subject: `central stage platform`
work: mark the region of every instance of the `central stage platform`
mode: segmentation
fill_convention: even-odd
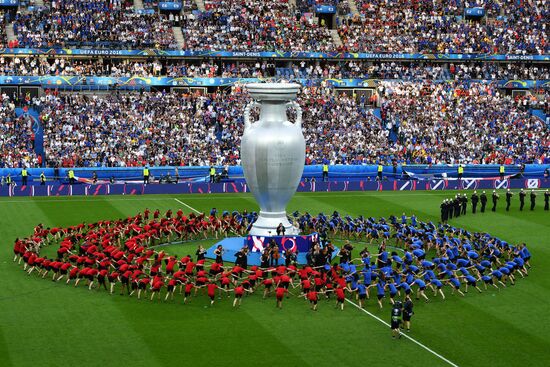
[[[247,262],[249,266],[257,265],[258,267],[261,263],[261,255],[264,249],[272,239],[277,243],[281,256],[279,260],[279,265],[284,264],[284,260],[283,255],[285,251],[291,249],[297,253],[297,263],[301,265],[307,264],[306,255],[310,249],[313,243],[318,242],[318,234],[314,233],[309,235],[285,236],[257,236],[235,237],[229,237],[221,240],[207,250],[206,257],[212,259],[216,257],[214,252],[219,245],[223,246],[224,251],[222,258],[224,262],[230,263],[234,263],[236,258],[235,254],[246,246],[249,250]],[[338,253],[338,249],[333,254],[333,258]]]

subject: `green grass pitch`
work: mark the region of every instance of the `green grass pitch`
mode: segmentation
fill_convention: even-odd
[[[410,340],[392,340],[389,328],[349,303],[343,311],[335,309],[332,302],[320,301],[318,313],[311,312],[305,300],[292,298],[285,301],[282,310],[276,309],[274,298],[263,300],[258,293],[245,298],[240,309],[232,309],[230,299],[223,299],[210,308],[207,296],[199,296],[184,306],[180,297],[173,302],[153,302],[74,287],[27,275],[13,261],[12,248],[15,237],[30,235],[34,226],[40,222],[47,226],[64,226],[103,219],[114,219],[134,214],[145,209],[189,209],[177,202],[175,198],[200,211],[208,211],[214,206],[220,210],[257,209],[252,195],[215,195],[78,197],[64,198],[0,198],[0,236],[2,243],[0,254],[0,366],[270,366],[276,364],[282,366],[450,366],[447,362]],[[417,301],[410,336],[457,366],[549,366],[550,357],[550,213],[542,211],[542,197],[535,211],[518,212],[517,195],[512,210],[506,214],[502,200],[496,213],[472,214],[453,220],[451,224],[471,230],[488,232],[510,242],[526,242],[533,256],[530,276],[501,291],[470,292],[463,298],[447,294],[447,301],[437,298],[427,304]],[[331,212],[337,209],[341,214],[376,216],[416,214],[419,220],[438,221],[440,201],[455,192],[298,193],[288,205],[288,211]],[[387,321],[390,309],[387,301],[380,311],[372,298],[367,303],[367,311]],[[196,249],[197,242],[186,245],[171,245],[168,250],[181,256]]]

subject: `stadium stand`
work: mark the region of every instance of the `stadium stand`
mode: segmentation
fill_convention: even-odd
[[[547,54],[549,50],[547,27],[550,7],[547,1],[487,1],[484,8],[486,12],[484,16],[473,18],[465,17],[466,9],[474,7],[478,3],[458,0],[446,1],[356,0],[361,16],[346,19],[339,31],[347,50],[355,52],[464,53],[539,54]]]
[[[304,133],[308,142],[306,164],[318,164],[326,160],[333,164],[454,163],[538,163],[548,161],[549,73],[547,31],[549,4],[545,1],[423,1],[372,0],[336,1],[258,1],[230,0],[182,1],[180,11],[164,11],[157,1],[62,0],[45,2],[44,7],[25,3],[0,12],[0,69],[2,108],[2,148],[0,167],[72,166],[207,165],[238,165],[243,106],[250,100],[239,77],[299,82],[304,86],[299,101],[304,109]],[[319,5],[336,7],[332,23],[315,11]],[[344,47],[337,47],[331,31],[337,30]],[[35,148],[33,135],[38,125],[42,138]],[[13,28],[16,40],[9,42],[5,31]],[[376,52],[373,57],[339,52]],[[181,41],[178,46],[174,32],[181,32]],[[499,56],[496,63],[483,57]],[[405,56],[386,52],[412,53]]]
[[[19,45],[25,47],[45,48],[52,47],[86,47],[119,49],[146,48],[174,49],[177,47],[170,23],[164,16],[157,14],[138,14],[132,10],[133,2],[127,0],[122,2],[71,0],[62,0],[49,2],[49,7],[26,13],[18,12],[15,18],[14,31],[17,36]]]
[[[382,81],[371,101],[344,94],[335,94],[332,87],[304,88],[299,100],[304,110],[304,134],[308,143],[306,164],[318,164],[327,158],[332,164],[419,163],[425,164],[448,163],[535,163],[544,161],[550,142],[548,130],[543,121],[531,115],[531,109],[547,109],[548,99],[513,98],[502,93],[494,84],[455,82],[435,83],[427,82]],[[33,106],[41,111],[40,119],[44,128],[44,149],[47,166],[89,166],[190,165],[239,165],[239,148],[242,131],[242,111],[249,98],[245,91],[237,87],[230,91],[205,95],[153,92],[88,95],[50,93],[35,100]],[[36,165],[36,161],[21,158],[22,162],[4,158],[4,165]],[[10,139],[20,146],[28,143],[28,134],[16,134]],[[379,116],[371,106],[373,98],[381,106]]]

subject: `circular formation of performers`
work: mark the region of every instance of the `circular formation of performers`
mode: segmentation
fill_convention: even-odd
[[[445,223],[450,219],[458,217],[467,213],[467,207],[469,200],[466,194],[462,193],[463,194],[456,194],[454,198],[446,199],[443,200],[440,206],[441,212],[441,222]],[[472,213],[476,214],[478,210],[478,205],[481,205],[479,210],[482,214],[486,211],[488,196],[484,190],[479,196],[475,189],[470,198],[472,209]],[[519,202],[519,210],[523,212],[526,197],[529,196],[530,202],[529,210],[534,211],[536,206],[537,193],[534,189],[530,190],[529,195],[523,188],[518,192]],[[505,194],[506,206],[505,210],[509,212],[512,203],[512,199],[515,194],[512,190],[507,189]],[[491,211],[496,212],[498,201],[501,199],[499,193],[495,190],[493,190],[491,196],[492,204]],[[547,188],[544,193],[544,211],[550,211],[550,192]]]
[[[412,298],[429,301],[429,295],[446,299],[446,290],[464,296],[471,287],[482,293],[480,285],[497,289],[515,284],[516,278],[528,276],[531,256],[525,244],[511,244],[485,233],[474,233],[446,224],[423,222],[403,214],[400,220],[394,216],[388,218],[341,217],[336,211],[331,216],[294,213],[294,220],[305,228],[324,231],[311,249],[308,264],[298,265],[294,260],[275,266],[248,266],[238,256],[235,264],[226,264],[219,255],[214,262],[205,258],[206,250],[200,244],[194,256],[169,255],[155,246],[180,238],[204,239],[218,234],[218,223],[236,223],[235,217],[245,217],[243,212],[223,213],[219,218],[213,208],[211,216],[167,212],[163,216],[157,210],[150,219],[149,210],[124,219],[84,223],[64,228],[45,228],[40,223],[29,237],[14,240],[14,261],[22,264],[25,272],[77,287],[85,282],[87,288],[139,298],[174,300],[176,294],[185,304],[201,294],[207,294],[211,304],[233,293],[233,307],[239,307],[245,295],[260,293],[265,300],[274,293],[276,307],[282,308],[284,299],[290,295],[305,298],[315,312],[320,298],[335,299],[335,307],[343,310],[346,302],[362,308],[367,306],[367,300],[374,298],[374,304],[381,308],[387,299],[393,306],[399,301],[409,305],[412,317]],[[332,246],[327,234],[347,236],[363,246],[357,250],[347,239],[338,254],[339,260],[333,262],[326,254]],[[52,257],[43,256],[40,251],[46,246],[56,246],[56,255]],[[371,253],[366,245],[367,241],[378,249]],[[240,257],[247,257],[248,251],[241,251]],[[364,242],[357,234],[365,234]]]

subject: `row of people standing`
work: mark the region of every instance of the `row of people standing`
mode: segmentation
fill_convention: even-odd
[[[456,194],[454,198],[443,200],[440,206],[441,210],[441,222],[445,223],[446,222],[454,217],[458,217],[467,213],[468,196],[465,193],[463,194]],[[475,189],[470,198],[472,207],[472,213],[476,214],[478,210],[478,205],[480,206],[479,211],[483,214],[486,210],[488,201],[488,197],[486,191],[482,191],[479,195]],[[519,210],[523,211],[525,204],[526,198],[529,194],[530,204],[530,210],[534,212],[536,205],[537,192],[533,189],[528,194],[524,189],[520,189],[518,194],[519,200]],[[505,195],[506,206],[505,210],[509,212],[512,204],[512,199],[515,194],[508,188]],[[492,204],[491,211],[496,212],[500,195],[495,189],[491,195]],[[550,211],[550,192],[547,188],[544,194],[544,211]]]
[[[458,217],[462,215],[466,215],[467,211],[468,198],[466,194],[456,194],[454,198],[446,199],[443,200],[440,206],[441,210],[441,222],[446,223],[450,219],[454,217]],[[472,198],[472,205],[473,203],[473,196]]]

